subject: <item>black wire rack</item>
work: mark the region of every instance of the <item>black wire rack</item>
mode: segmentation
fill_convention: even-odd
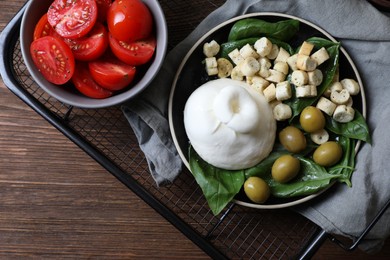
[[[185,169],[173,183],[162,187],[157,187],[148,170],[148,166],[144,156],[139,147],[135,136],[118,106],[101,109],[82,109],[66,105],[58,101],[39,88],[28,73],[21,54],[19,42],[19,32],[21,19],[24,9],[22,8],[4,30],[2,34],[2,72],[3,81],[10,90],[104,167],[120,181],[147,203],[214,259],[280,259],[307,258],[311,256],[328,236],[323,230],[302,216],[288,209],[268,210],[260,210],[243,207],[232,203],[218,217],[212,214],[202,193],[191,174]],[[168,49],[171,49],[193,30],[206,15],[225,2],[221,0],[207,1],[168,1],[159,1],[166,15],[170,37]]]

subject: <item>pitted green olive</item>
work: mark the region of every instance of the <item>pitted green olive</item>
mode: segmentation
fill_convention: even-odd
[[[334,141],[329,141],[320,145],[314,152],[313,156],[313,160],[319,165],[327,167],[335,165],[341,158],[343,153],[341,145]]]
[[[307,107],[303,109],[300,115],[300,119],[299,119],[302,129],[307,132],[310,133],[316,132],[324,128],[326,123],[325,118],[321,110],[313,106],[307,106]]]
[[[293,126],[288,126],[282,130],[279,134],[279,140],[282,145],[289,151],[295,153],[297,153],[303,151],[306,147],[306,139],[302,131],[297,128]]]
[[[265,202],[269,197],[271,192],[268,184],[262,179],[258,177],[250,177],[245,181],[244,186],[244,191],[246,195],[252,202],[260,204]]]
[[[271,173],[274,180],[280,183],[286,183],[296,177],[300,170],[300,163],[299,159],[296,158],[289,154],[280,157],[276,160],[275,161],[272,167]]]

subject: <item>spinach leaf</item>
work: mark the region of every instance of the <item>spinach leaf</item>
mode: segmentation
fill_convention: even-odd
[[[339,123],[334,120],[330,117],[326,116],[326,127],[332,132],[336,134],[355,139],[365,141],[363,142],[371,143],[371,139],[368,126],[364,118],[361,113],[357,110],[355,110],[355,116],[353,120],[347,123]]]
[[[290,100],[286,102],[292,108],[293,114],[290,122],[297,116],[298,116],[303,109],[308,106],[316,102],[330,85],[333,79],[338,66],[339,54],[339,50],[340,44],[324,39],[315,37],[305,40],[308,42],[315,44],[315,48],[318,49],[325,47],[330,57],[327,61],[320,65],[319,69],[320,68],[323,73],[323,80],[320,86],[317,87],[317,96],[312,98],[298,98],[294,95]]]
[[[326,49],[331,47],[340,45],[340,43],[336,43],[330,40],[320,37],[310,37],[312,38],[308,38],[306,41],[311,43],[314,44],[315,48],[315,50],[317,50],[323,47],[326,48]]]
[[[229,34],[228,39],[229,42],[243,39],[247,38],[256,37],[258,38],[262,36],[273,38],[283,41],[288,41],[295,36],[299,29],[300,22],[298,20],[290,19],[277,22],[268,22],[260,19],[252,18],[247,18],[236,22],[232,27]]]
[[[228,55],[230,52],[237,48],[239,49],[246,45],[247,44],[249,44],[253,46],[255,43],[259,38],[260,37],[251,37],[253,38],[248,38],[242,39],[235,41],[229,41],[225,43],[221,44],[220,55],[221,57],[225,58],[230,59]],[[291,54],[294,52],[293,48],[288,44],[277,39],[269,38],[268,38],[272,43],[278,45],[278,46],[283,48]]]
[[[189,152],[189,162],[191,171],[202,191],[214,215],[218,215],[240,190],[245,181],[244,170],[231,171],[217,168],[207,163],[196,153],[194,149],[190,145]]]

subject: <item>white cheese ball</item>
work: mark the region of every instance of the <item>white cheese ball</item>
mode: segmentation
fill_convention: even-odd
[[[268,103],[263,96],[248,86],[247,83],[224,78],[210,81],[201,86],[192,93],[186,103],[184,111],[184,123],[186,132],[191,144],[200,157],[210,164],[216,167],[229,170],[245,169],[254,166],[267,157],[272,150],[274,144],[276,132],[276,122],[273,116],[272,110]]]

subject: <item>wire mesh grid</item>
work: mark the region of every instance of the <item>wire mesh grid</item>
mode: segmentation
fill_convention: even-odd
[[[116,164],[125,173],[130,175],[158,201],[166,207],[205,238],[215,247],[231,259],[289,259],[295,256],[310,240],[317,228],[313,223],[290,210],[255,210],[231,204],[221,216],[213,216],[200,189],[191,174],[185,169],[173,183],[158,188],[149,172],[147,162],[139,147],[135,136],[122,113],[119,106],[102,109],[82,109],[68,106],[51,97],[37,86],[30,76],[24,64],[19,44],[17,40],[13,50],[13,57],[12,64],[14,76],[21,88],[29,93],[55,115],[61,119],[64,125],[68,126],[94,147],[99,152]],[[224,1],[159,1],[165,10],[168,26],[179,35],[170,40],[172,47],[176,44],[196,26],[207,12],[197,10],[198,17],[191,16],[183,20],[175,20],[174,17],[185,17],[184,14],[188,8],[203,8],[202,10],[213,10]]]

